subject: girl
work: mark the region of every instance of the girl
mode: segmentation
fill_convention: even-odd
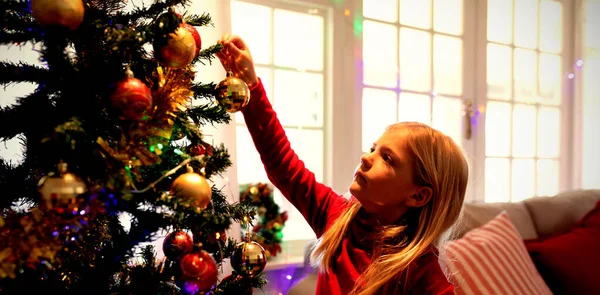
[[[320,268],[316,294],[454,294],[453,287],[448,281],[439,264],[435,245],[443,234],[454,224],[460,213],[467,185],[468,167],[461,150],[450,138],[424,124],[414,123],[400,123],[389,126],[374,144],[370,152],[362,156],[349,189],[352,198],[345,198],[323,184],[319,183],[294,152],[266,95],[261,81],[256,75],[250,51],[241,37],[226,35],[219,41],[224,47],[218,56],[224,68],[246,82],[251,90],[251,102],[241,111],[270,180],[303,215],[319,238],[310,260]]]

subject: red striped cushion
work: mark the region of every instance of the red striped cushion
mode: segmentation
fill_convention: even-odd
[[[444,262],[455,285],[456,294],[518,294],[523,295],[530,294],[534,295],[553,294],[540,275],[528,254],[521,236],[510,220],[506,212],[503,212],[484,225],[468,232],[463,238],[446,243],[443,248],[445,254]]]

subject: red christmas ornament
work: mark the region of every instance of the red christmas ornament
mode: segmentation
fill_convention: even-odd
[[[178,231],[170,233],[166,236],[163,242],[163,251],[165,256],[169,259],[175,261],[184,254],[188,253],[192,251],[193,243],[191,236],[186,233],[182,231]]]
[[[188,30],[193,37],[194,38],[196,47],[195,56],[198,56],[199,53],[202,45],[201,38],[198,32],[195,27],[188,23],[183,23],[182,26],[187,30]]]
[[[208,156],[212,156],[213,154],[213,149],[211,145],[206,143],[203,143],[189,147],[188,151],[190,155],[195,156],[204,155]]]
[[[178,284],[183,291],[188,294],[203,294],[211,289],[213,285],[217,282],[218,272],[217,265],[213,257],[208,252],[201,250],[197,252],[185,254],[180,260],[181,276],[178,281],[181,282]]]
[[[196,42],[190,32],[181,25],[175,32],[169,34],[166,44],[155,43],[154,48],[156,58],[167,67],[178,69],[186,67],[196,56]]]
[[[74,31],[80,24],[84,17],[84,5],[82,0],[31,0],[31,8],[33,16],[38,23],[42,25],[56,25],[68,28]]]
[[[152,94],[150,89],[140,80],[133,77],[133,72],[128,68],[126,72],[126,78],[116,83],[115,88],[110,98],[112,105],[120,110],[121,115],[127,119],[134,120],[141,120],[150,110],[152,106]]]

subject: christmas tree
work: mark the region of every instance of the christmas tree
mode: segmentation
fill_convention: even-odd
[[[0,138],[4,140],[18,137],[23,144],[24,160],[18,164],[0,160],[0,294],[37,294],[43,292],[66,294],[211,294],[250,293],[267,282],[260,275],[266,264],[264,248],[249,240],[239,242],[227,237],[226,230],[235,222],[247,224],[256,213],[249,202],[229,203],[221,188],[215,186],[211,178],[220,176],[231,164],[226,146],[207,143],[202,130],[203,125],[229,123],[231,113],[239,110],[249,101],[249,89],[241,80],[229,76],[219,83],[197,80],[193,65],[211,63],[220,45],[204,46],[196,26],[212,26],[210,15],[187,13],[188,0],[160,1],[125,11],[126,0],[1,0],[1,45],[41,44],[41,66],[5,61],[0,62],[0,84],[4,86],[24,82],[35,83],[37,88],[11,105],[0,108]],[[153,241],[161,230],[169,232],[160,250],[150,246],[135,250],[140,243]],[[230,258],[233,271],[232,275],[222,273],[224,260]],[[120,218],[124,213],[131,217],[127,225]],[[164,254],[165,259],[156,259],[161,250]]]

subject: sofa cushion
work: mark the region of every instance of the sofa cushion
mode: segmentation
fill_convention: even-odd
[[[600,294],[600,281],[598,277],[598,267],[600,263],[600,200],[594,209],[587,214],[568,232],[542,239],[525,241],[526,245],[531,256],[540,273],[555,294]]]
[[[497,216],[500,212],[505,211],[509,214],[513,223],[523,238],[528,239],[538,238],[538,236],[534,226],[532,218],[527,208],[524,203],[520,202],[516,203],[468,203],[464,204],[461,217],[455,226],[454,237],[459,238],[469,231],[485,224]]]
[[[456,294],[510,294],[533,295],[552,294],[540,275],[528,254],[522,239],[507,213],[503,211],[489,222],[465,234],[463,238],[442,244],[442,263],[448,272],[450,279],[454,284]]]
[[[564,232],[571,228],[588,212],[593,208],[596,202],[600,200],[600,190],[579,190],[562,193],[554,197],[539,197],[528,199],[523,202],[530,211],[538,236],[542,237]],[[523,236],[526,239],[530,237]]]

